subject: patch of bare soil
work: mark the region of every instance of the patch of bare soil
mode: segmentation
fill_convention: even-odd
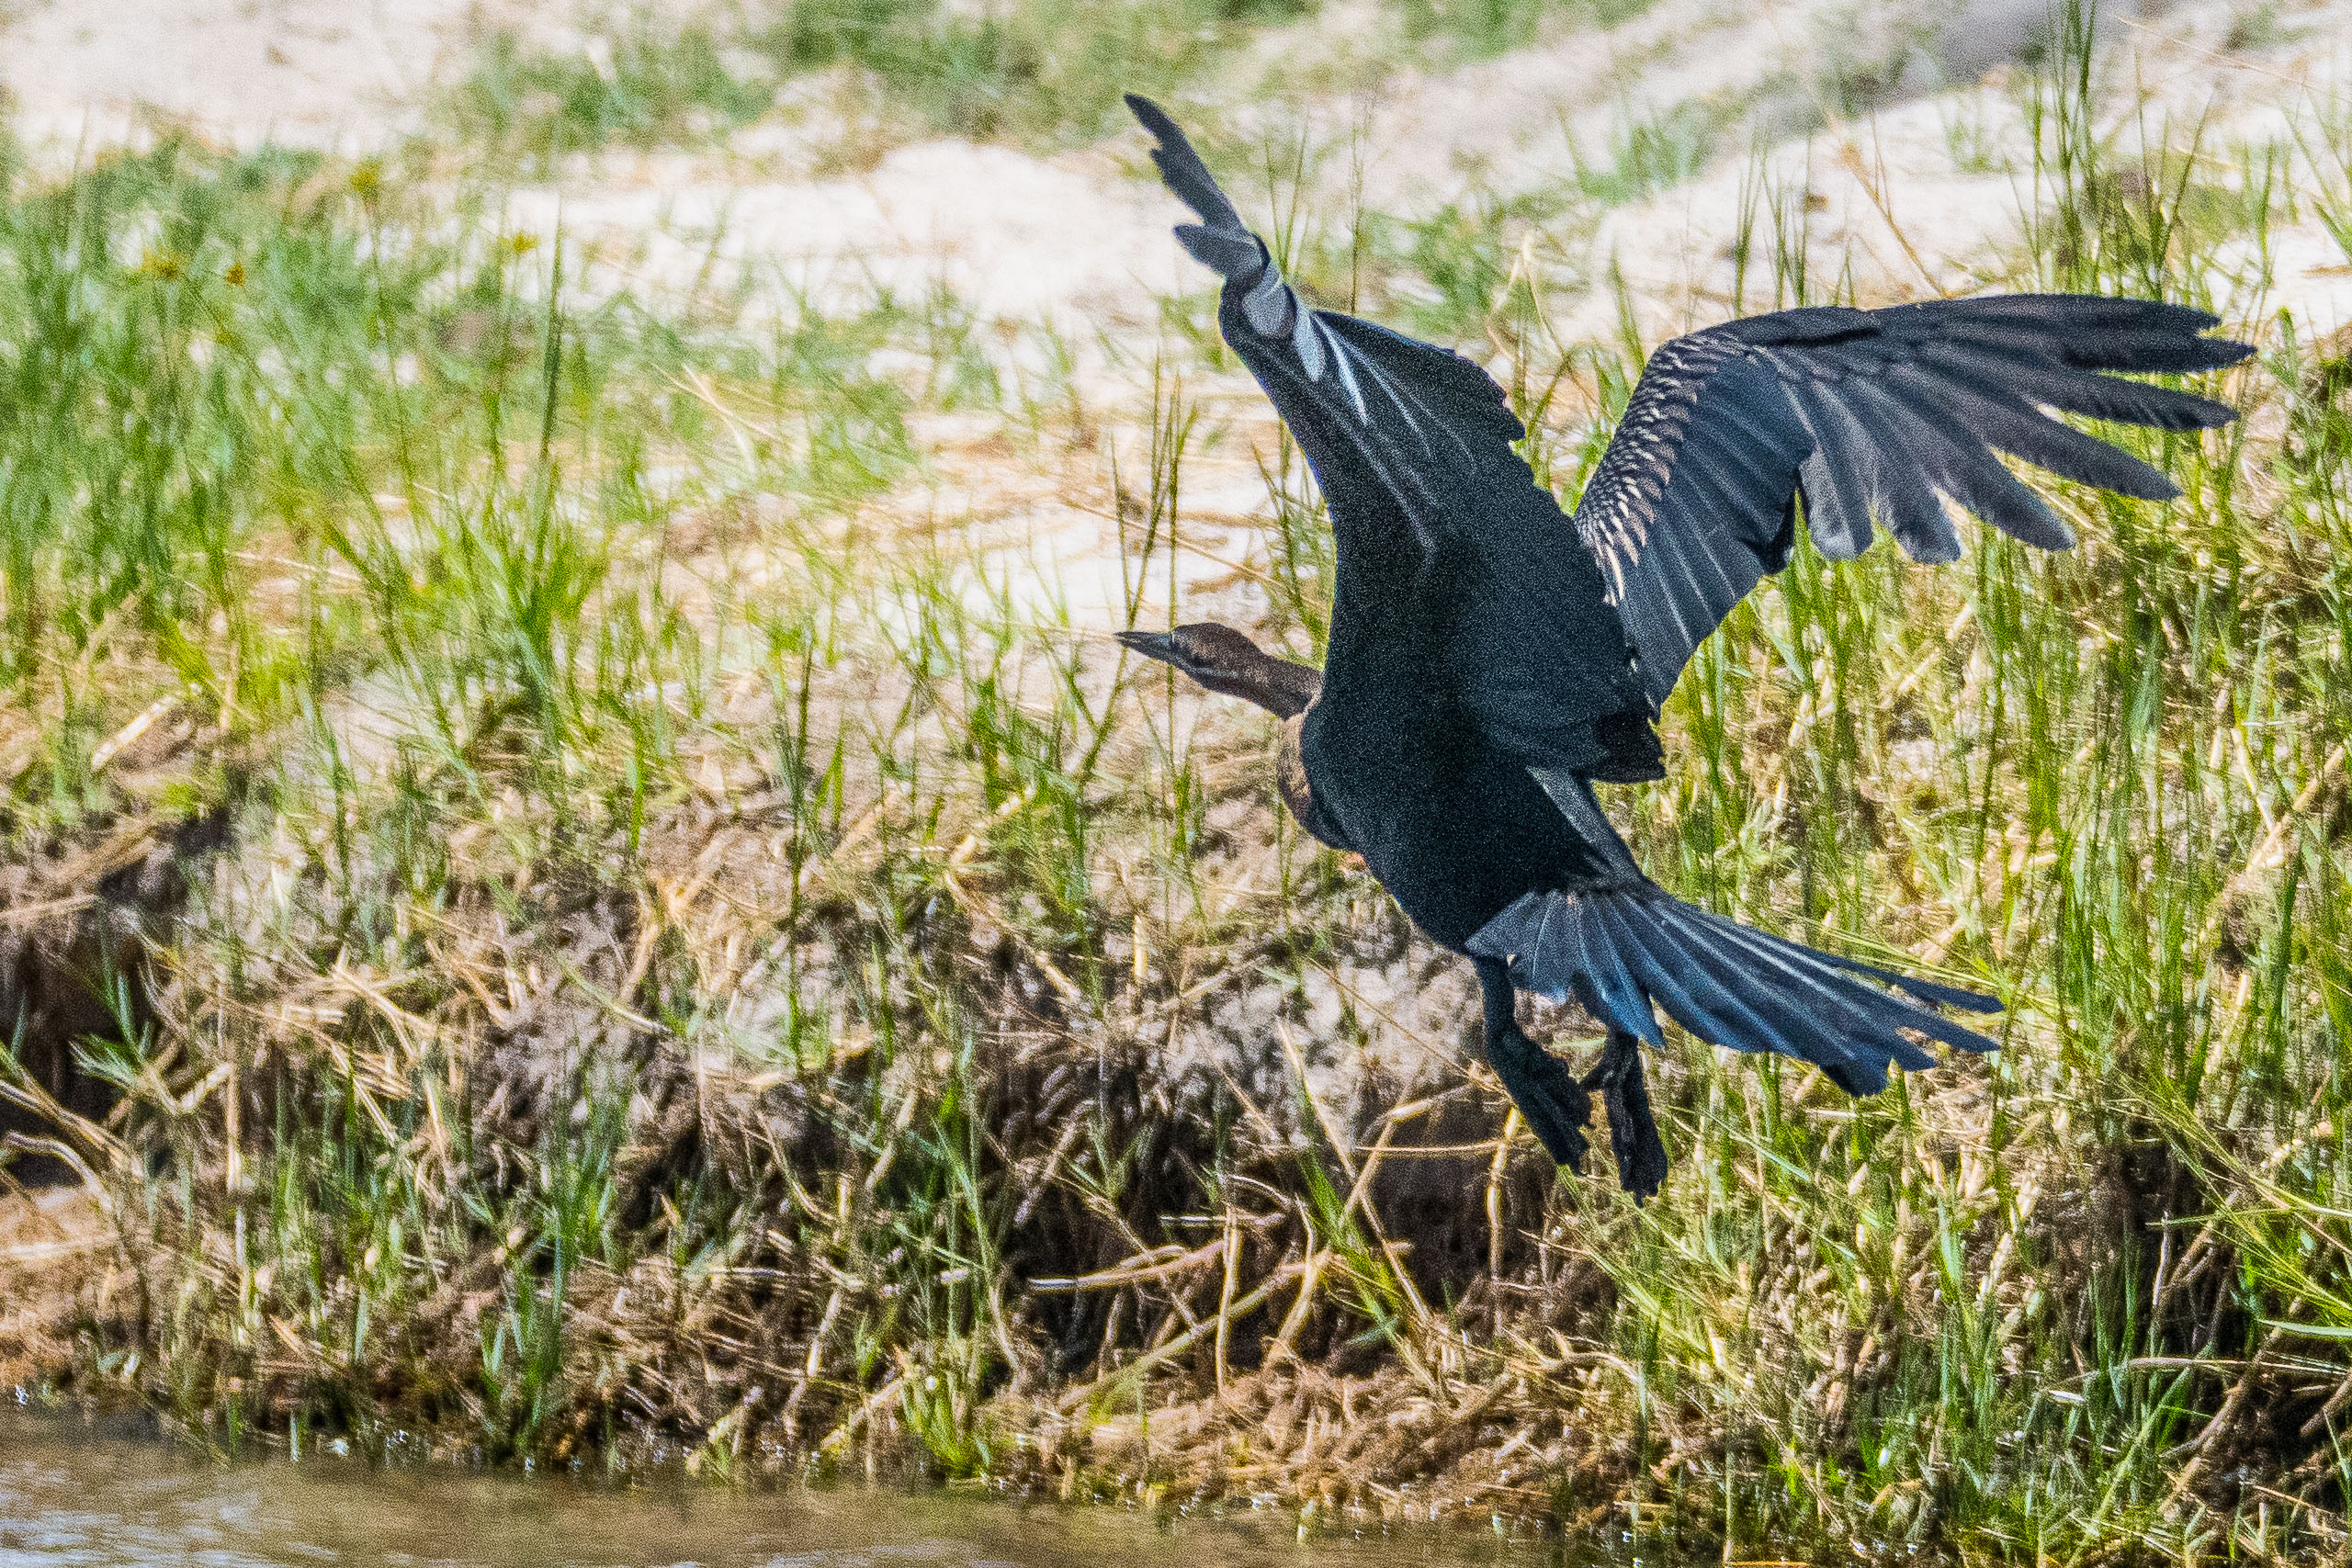
[[[2031,143],[2006,65],[1978,84],[1916,98],[1774,145],[1753,159],[1722,158],[1696,179],[1608,216],[1588,242],[1583,270],[1595,283],[1555,320],[1566,341],[1607,335],[1618,321],[1620,279],[1645,336],[1655,340],[1736,313],[1770,308],[1770,262],[1776,244],[1802,254],[1818,289],[1847,281],[1866,303],[1965,293],[2015,283],[2013,261],[2027,220],[2053,197],[2009,164]],[[2216,171],[2233,162],[2239,147],[2298,147],[2290,121],[2340,97],[2352,62],[2341,40],[2352,35],[2352,6],[2332,0],[2306,4],[2266,47],[2237,43],[2245,8],[2218,0],[2116,23],[2113,81],[2134,84],[2133,100],[2117,104],[2101,128],[2125,148],[2195,146]],[[2257,318],[2283,310],[2324,331],[2352,321],[2352,266],[2318,211],[2307,203],[2274,217],[2267,255],[2242,248],[2234,274],[2211,279],[2217,310]],[[2289,161],[2281,176],[2304,188],[2334,173],[2321,152],[2318,169]],[[1755,238],[1743,291],[1736,240],[1746,224]]]
[[[95,149],[138,137],[157,123],[179,124],[244,146],[267,141],[350,149],[371,148],[413,126],[416,103],[426,86],[459,58],[479,26],[500,7],[474,0],[33,0],[12,6],[0,51],[0,81],[17,100],[19,131],[37,143]]]
[[[77,1185],[0,1191],[0,1393],[39,1383],[68,1361],[72,1353],[72,1326],[85,1287],[98,1283],[115,1256],[116,1235],[110,1222],[88,1190]]]

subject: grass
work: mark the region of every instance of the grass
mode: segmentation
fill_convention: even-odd
[[[508,33],[491,37],[471,71],[444,99],[443,119],[467,144],[543,169],[560,158],[616,144],[640,147],[707,143],[775,108],[782,85],[825,70],[850,72],[886,101],[889,116],[914,132],[1061,145],[1095,140],[1123,116],[1121,91],[1169,92],[1227,60],[1256,26],[1295,19],[1312,9],[1304,0],[1128,0],[1100,6],[1049,0],[964,8],[930,0],[817,1],[750,7],[723,34],[703,25],[678,28],[646,12],[611,22],[581,50],[535,49]]]
[[[1442,41],[1456,59],[1485,59],[1535,43],[1548,34],[1568,27],[1609,28],[1638,17],[1649,9],[1653,0],[1401,0],[1403,22],[1408,39]]]
[[[774,0],[686,27],[646,10],[607,16],[578,47],[547,48],[505,32],[487,38],[470,72],[441,98],[440,118],[448,133],[492,162],[545,174],[558,159],[612,147],[704,146],[770,113],[795,85],[827,72],[845,74],[890,129],[851,148],[871,157],[898,136],[948,135],[1052,149],[1091,143],[1125,123],[1124,91],[1167,96],[1238,72],[1287,94],[1367,85],[1408,59],[1442,65],[1490,57],[1574,28],[1606,28],[1643,15],[1649,0],[1387,0],[1375,22],[1377,40],[1352,38],[1329,61],[1331,44],[1311,40],[1322,17],[1317,0],[1125,0],[1102,5],[1030,0],[971,6],[930,0]],[[1308,37],[1306,47],[1254,59],[1252,45],[1284,26]]]
[[[1474,993],[1361,874],[1301,839],[1270,799],[1266,730],[1081,633],[1004,554],[929,515],[930,480],[1025,475],[1115,520],[1126,622],[1159,625],[1204,468],[1259,463],[1271,522],[1229,588],[1302,654],[1319,645],[1329,547],[1304,468],[1181,309],[1125,411],[1080,407],[1046,340],[1010,353],[948,296],[782,300],[772,321],[591,293],[566,247],[500,231],[409,165],[164,146],[43,184],[19,175],[0,209],[0,734],[12,896],[11,1156],[84,1168],[113,1204],[119,1266],[89,1282],[52,1397],[137,1397],[223,1451],[346,1436],[372,1452],[612,1467],[667,1456],[702,1474],[921,1472],[1048,1495],[1297,1508],[1302,1529],[1445,1514],[1523,1520],[1668,1556],[2177,1562],[2340,1551],[2352,1306],[2346,1170],[2347,598],[2345,350],[2272,316],[2241,258],[2299,204],[2344,209],[2342,128],[2312,123],[2299,148],[2125,153],[2081,33],[2020,90],[2035,209],[2010,283],[2208,299],[2265,347],[2215,387],[2250,418],[2211,437],[2132,437],[2187,492],[2165,509],[2060,487],[2082,547],[2052,558],[1983,538],[1952,568],[1797,558],[1702,650],[1668,711],[1670,779],[1611,801],[1659,878],[1712,907],[2000,988],[2007,1049],[1853,1102],[1792,1066],[1679,1048],[1659,1069],[1674,1179],[1641,1211],[1594,1175],[1558,1183],[1467,1048]],[[1283,243],[1312,280],[1488,354],[1537,423],[1538,471],[1573,494],[1640,368],[1638,342],[1552,343],[1528,238],[1689,163],[1664,120],[1559,189],[1464,201],[1417,226],[1294,224]],[[1804,193],[1756,203],[1754,304],[1832,299],[1791,241]],[[825,28],[977,27],[922,13],[791,13],[810,62],[879,47]],[[1083,125],[1053,87],[1024,83],[1008,114]]]
[[[597,52],[567,53],[530,51],[511,33],[493,34],[482,48],[473,70],[449,95],[446,112],[458,134],[504,157],[522,156],[542,169],[565,155],[595,151],[612,143],[645,147],[707,141],[760,118],[775,105],[776,85],[758,69],[765,61],[730,62],[705,27],[670,31],[641,17],[606,39]]]
[[[1605,207],[1631,204],[1690,179],[1711,161],[1718,130],[1717,117],[1703,105],[1685,101],[1664,114],[1636,119],[1623,126],[1611,140],[1607,159],[1579,171],[1578,186],[1589,198]]]

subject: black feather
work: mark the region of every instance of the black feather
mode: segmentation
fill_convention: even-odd
[[[1732,1050],[1770,1052],[1881,1079],[1890,1063],[1919,1071],[1933,1061],[1908,1035],[1917,1033],[1970,1051],[1992,1050],[1994,1042],[1898,994],[1861,982],[1864,974],[1928,1000],[1980,1010],[1991,999],[1825,953],[1695,908],[1645,884],[1526,894],[1469,941],[1470,953],[1507,961],[1514,985],[1556,998],[1574,997],[1606,1023],[1656,1042],[1652,1004],[1700,1038]]]
[[[1873,538],[1874,476],[1864,466],[1867,439],[1843,404],[1813,383],[1791,387],[1792,400],[1806,418],[1814,438],[1814,449],[1802,467],[1808,499],[1821,509],[1806,517],[1817,547],[1830,559],[1853,559],[1868,548]]]
[[[1961,552],[1958,534],[1937,496],[1930,468],[1917,460],[1922,434],[1916,413],[1881,394],[1874,383],[1859,383],[1846,389],[1841,407],[1871,445],[1881,520],[1912,559],[1937,564],[1956,559]],[[1898,464],[1888,460],[1889,455],[1900,453],[1913,460]]]
[[[2234,411],[2217,401],[2168,389],[2074,369],[2014,361],[1996,363],[1952,344],[1926,345],[1916,364],[1918,371],[1991,397],[2009,392],[2031,403],[2093,418],[2176,431],[2221,427],[2235,418]]]
[[[1248,229],[1182,131],[1158,105],[1137,94],[1125,94],[1125,104],[1158,143],[1149,154],[1170,190],[1193,210],[1210,230],[1247,234]]]
[[[1611,568],[1614,596],[1654,699],[1662,700],[1691,651],[1726,613],[1708,557],[1736,583],[1784,564],[1786,549],[1766,547],[1801,499],[1817,547],[1831,559],[1860,555],[1882,523],[1917,559],[1951,560],[1961,538],[1939,495],[2022,541],[2064,548],[2073,536],[2047,505],[1993,457],[1996,448],[2069,478],[2151,500],[2169,499],[2175,488],[2147,464],[2046,416],[2045,409],[2173,430],[2212,428],[2232,415],[2211,400],[2100,373],[2210,370],[2244,358],[2246,345],[2198,335],[2216,323],[2205,311],[2158,301],[2046,295],[1932,301],[1871,311],[1838,307],[1805,308],[1724,324],[1668,343],[1656,353],[1577,512],[1577,528]]]
[[[1936,485],[1973,514],[2028,544],[2049,549],[2071,548],[2074,535],[2037,494],[2001,465],[1982,441],[1939,405],[1925,402],[1908,408],[1914,458],[1930,467]]]
[[[1939,387],[1926,376],[1899,366],[1867,395],[1902,398],[1912,408],[1924,411],[1949,410],[1959,424],[1993,446],[2067,479],[2143,499],[2163,501],[2176,498],[2179,491],[2164,474],[2118,448],[2050,419],[2018,399],[1988,397],[1966,387]]]

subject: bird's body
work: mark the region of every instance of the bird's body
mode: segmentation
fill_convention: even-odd
[[[1126,639],[1216,690],[1255,700],[1284,716],[1283,797],[1317,839],[1357,852],[1419,929],[1478,966],[1490,1060],[1539,1137],[1564,1165],[1581,1156],[1589,1090],[1603,1092],[1623,1183],[1639,1196],[1655,1190],[1666,1168],[1643,1082],[1638,1043],[1662,1043],[1654,1009],[1716,1044],[1812,1061],[1850,1093],[1883,1089],[1889,1066],[1931,1066],[1914,1035],[1984,1051],[1993,1043],[1934,1009],[1992,1010],[1989,998],[1822,953],[1678,902],[1641,873],[1590,787],[1661,777],[1657,711],[1696,645],[1792,547],[1799,502],[1824,554],[1859,554],[1881,523],[1918,559],[1950,559],[1959,551],[1945,499],[2034,544],[2064,547],[2064,526],[1991,455],[1994,445],[2070,477],[2146,496],[2170,493],[2156,471],[2041,414],[2041,406],[2181,430],[2218,424],[2230,412],[2202,399],[2092,372],[2205,369],[2241,357],[2243,347],[2198,336],[2211,319],[2175,306],[2072,297],[2023,296],[1862,311],[1824,307],[1751,318],[1675,340],[1655,355],[1571,523],[1512,447],[1523,432],[1490,378],[1457,355],[1300,302],[1166,115],[1134,97],[1167,182],[1204,220],[1177,231],[1189,251],[1226,276],[1219,324],[1299,442],[1323,491],[1337,539],[1337,580],[1323,675],[1265,655],[1231,629],[1201,624]],[[1581,1082],[1518,1031],[1512,988],[1577,999],[1609,1029],[1601,1066]]]
[[[1319,817],[1358,854],[1424,933],[1457,952],[1516,898],[1539,888],[1573,885],[1602,874],[1600,856],[1561,816],[1526,764],[1493,740],[1449,687],[1442,656],[1454,630],[1445,611],[1460,601],[1438,592],[1419,603],[1435,613],[1395,615],[1393,601],[1355,611],[1343,589],[1333,615],[1332,650],[1321,695],[1306,711],[1300,736],[1301,758]]]

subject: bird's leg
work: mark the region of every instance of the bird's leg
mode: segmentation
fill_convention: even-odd
[[[1539,1046],[1515,1024],[1514,993],[1505,962],[1479,957],[1474,960],[1481,984],[1485,1010],[1485,1045],[1489,1063],[1532,1129],[1557,1165],[1579,1171],[1588,1145],[1583,1130],[1589,1121],[1589,1093],[1562,1062]]]
[[[1611,1027],[1599,1065],[1583,1079],[1583,1089],[1601,1094],[1622,1185],[1639,1203],[1658,1191],[1668,1170],[1668,1157],[1654,1118],[1637,1038],[1629,1032]]]

